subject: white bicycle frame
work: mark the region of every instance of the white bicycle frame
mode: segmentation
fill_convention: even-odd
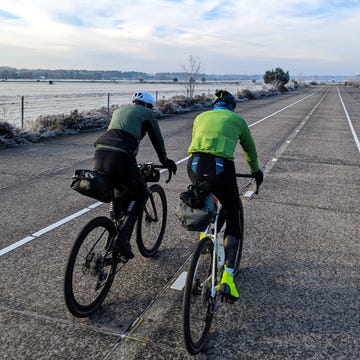
[[[210,223],[205,230],[201,235],[203,237],[208,237],[212,239],[214,246],[212,263],[211,284],[211,297],[214,298],[216,294],[215,285],[216,275],[216,269],[220,269],[223,268],[225,262],[225,258],[224,241],[223,236],[217,236],[222,232],[225,225],[223,225],[223,228],[219,230],[218,227],[218,221],[222,206],[219,201],[217,205],[217,210],[214,222]],[[220,281],[220,279],[217,280]]]

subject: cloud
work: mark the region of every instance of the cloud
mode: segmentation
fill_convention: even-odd
[[[359,73],[360,48],[357,44],[356,34],[360,33],[360,0],[295,0],[285,2],[281,0],[252,0],[250,4],[244,0],[176,0],[130,1],[100,0],[93,2],[82,0],[64,0],[56,2],[45,0],[13,0],[0,5],[0,46],[2,50],[1,65],[21,67],[73,68],[133,70],[149,72],[178,71],[190,54],[201,58],[202,65],[208,73],[262,73],[271,68],[282,66],[291,72],[326,74]]]

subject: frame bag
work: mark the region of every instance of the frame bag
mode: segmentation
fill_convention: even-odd
[[[102,202],[107,203],[111,202],[113,200],[114,192],[114,188],[109,179],[107,175],[98,171],[90,170],[75,170],[70,187],[74,190],[85,196],[87,196]]]

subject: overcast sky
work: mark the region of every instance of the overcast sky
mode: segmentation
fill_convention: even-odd
[[[188,65],[190,55],[200,60],[202,74],[262,74],[267,70],[280,67],[294,77],[300,75],[360,75],[360,0],[156,0],[55,0],[0,0],[0,66],[24,68],[139,71],[153,74],[157,72],[180,72],[183,65]]]

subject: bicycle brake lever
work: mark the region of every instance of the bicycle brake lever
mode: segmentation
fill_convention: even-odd
[[[168,178],[168,179],[164,182],[169,183],[172,177],[172,173],[169,169],[168,171],[168,175],[169,173]]]

